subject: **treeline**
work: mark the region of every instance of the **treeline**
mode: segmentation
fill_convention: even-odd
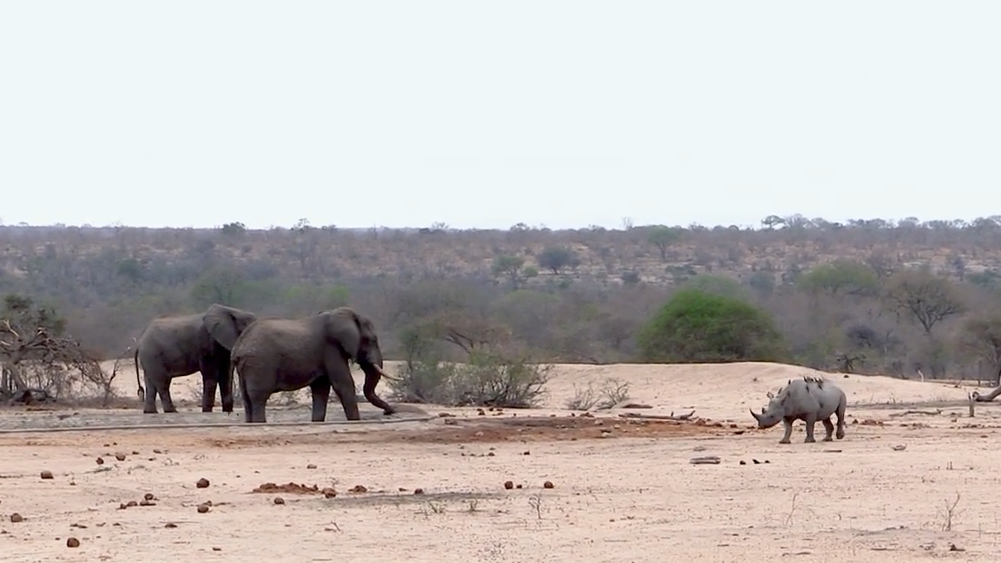
[[[486,342],[544,361],[614,362],[643,360],[638,336],[674,292],[688,287],[746,302],[771,318],[782,339],[783,359],[812,367],[887,374],[994,378],[1001,360],[1001,324],[996,309],[1001,251],[1001,216],[972,221],[862,220],[839,224],[817,219],[770,216],[760,229],[652,226],[555,231],[518,224],[506,231],[455,231],[442,224],[419,230],[375,229],[352,231],[300,222],[292,227],[255,231],[234,222],[214,230],[0,226],[0,294],[19,294],[52,306],[67,319],[67,331],[107,357],[119,357],[151,317],[199,310],[216,301],[274,316],[299,316],[348,303],[378,322],[389,357],[402,358],[413,327],[439,326],[440,340],[457,353]]]

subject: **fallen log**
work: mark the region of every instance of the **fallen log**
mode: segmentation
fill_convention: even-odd
[[[903,412],[895,413],[891,413],[887,416],[893,417],[906,416],[906,415],[915,414],[934,416],[940,415],[942,412],[941,408],[934,411],[916,410],[908,410]]]
[[[685,421],[690,420],[695,413],[694,409],[690,413],[678,415],[674,415],[673,410],[670,415],[658,415],[634,413],[621,413],[617,416],[625,418],[647,419],[652,420],[662,420]]]

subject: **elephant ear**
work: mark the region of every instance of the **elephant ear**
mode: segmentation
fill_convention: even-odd
[[[211,337],[226,349],[231,350],[237,338],[256,318],[254,314],[214,303],[207,310],[203,317],[204,324]]]
[[[362,337],[359,319],[355,311],[346,307],[341,307],[322,314],[326,316],[327,339],[340,346],[349,357],[357,361],[362,342]]]

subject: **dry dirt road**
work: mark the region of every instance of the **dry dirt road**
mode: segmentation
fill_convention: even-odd
[[[432,414],[452,414],[425,422],[288,427],[189,428],[0,434],[0,561],[42,561],[286,561],[533,562],[794,561],[996,561],[1001,555],[998,486],[1000,408],[980,405],[974,418],[967,418],[966,389],[947,385],[831,374],[850,396],[848,435],[841,442],[805,444],[799,422],[791,445],[780,445],[781,428],[753,430],[746,407],[763,405],[765,390],[811,371],[773,364],[734,364],[727,366],[561,366],[544,409],[499,412],[423,407]],[[576,384],[611,375],[631,384],[631,395],[655,408],[601,411],[584,417],[561,406]],[[695,409],[695,422],[639,421],[620,414],[661,414]],[[698,456],[719,456],[719,465],[691,464]],[[31,412],[3,416],[50,417],[57,413]],[[70,416],[116,416],[78,411]],[[292,411],[308,419],[307,409]]]

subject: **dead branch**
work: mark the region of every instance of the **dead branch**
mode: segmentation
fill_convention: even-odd
[[[902,412],[895,413],[891,413],[887,416],[894,417],[905,416],[907,415],[916,414],[934,416],[940,415],[942,412],[941,408],[934,411],[914,410],[909,410]]]
[[[651,415],[636,413],[621,413],[617,416],[625,418],[647,419],[652,420],[663,420],[686,421],[691,419],[695,413],[694,409],[690,413],[678,415],[674,415],[673,410],[670,415]]]

